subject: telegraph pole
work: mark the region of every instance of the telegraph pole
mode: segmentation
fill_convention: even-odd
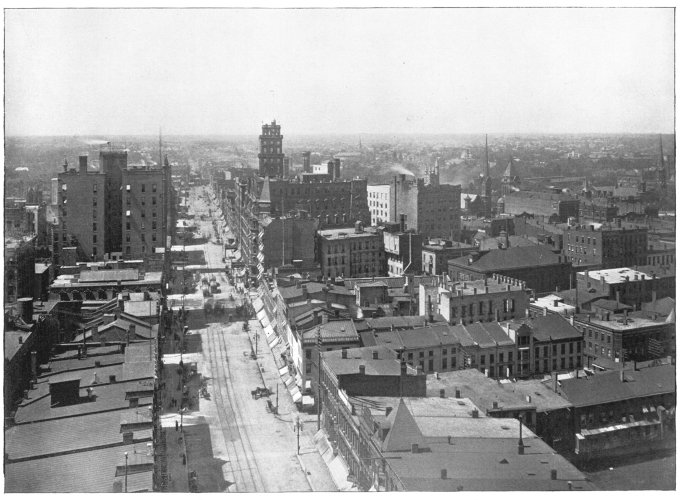
[[[317,395],[317,431],[320,430],[321,408],[321,348],[322,344],[320,326],[317,326],[317,338],[318,360],[318,364]]]

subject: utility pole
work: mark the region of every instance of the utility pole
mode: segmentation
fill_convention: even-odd
[[[125,452],[125,475],[124,492],[127,493],[128,489],[128,452]]]
[[[322,344],[320,326],[317,326],[317,338],[318,360],[318,366],[317,373],[318,371],[317,388],[317,431],[320,430],[321,408],[321,352],[321,348]]]
[[[300,452],[300,429],[302,425],[300,421],[299,414],[296,418],[297,441],[297,453],[299,456]]]
[[[279,385],[277,382],[276,391],[276,412],[278,415],[278,411],[279,393]]]

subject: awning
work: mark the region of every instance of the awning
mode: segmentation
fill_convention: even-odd
[[[266,335],[268,338],[274,335],[274,331],[271,325],[266,325],[268,326],[264,327],[264,331]]]
[[[276,336],[269,342],[269,347],[272,348],[277,345],[280,342],[280,338]]]
[[[266,313],[264,310],[260,310],[256,315],[257,315],[257,319],[260,321],[263,321],[266,317]]]
[[[286,366],[282,367],[284,368],[279,369],[279,373],[281,377],[288,374],[288,367]]]
[[[314,406],[314,398],[310,396],[305,396],[307,395],[303,396],[302,397],[302,403],[303,407],[309,407]]]
[[[295,380],[292,376],[285,379],[284,383],[289,391],[292,390],[293,387],[297,388],[296,383],[295,385]]]
[[[263,310],[264,305],[263,301],[259,298],[257,298],[253,301],[253,305],[254,309],[256,312],[257,314],[262,308]]]
[[[311,390],[311,380],[306,380],[305,383],[305,390]]]
[[[298,387],[302,387],[302,379],[299,373],[295,375],[295,378],[296,384]]]
[[[289,388],[289,391],[292,397],[294,403],[296,403],[302,400],[302,395],[297,387],[295,385],[291,388]]]

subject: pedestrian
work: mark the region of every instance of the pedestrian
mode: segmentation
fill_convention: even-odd
[[[176,419],[175,421],[175,423],[176,433],[179,429],[179,423]]]

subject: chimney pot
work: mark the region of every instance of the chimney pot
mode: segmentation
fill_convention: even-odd
[[[359,365],[359,372],[361,375],[365,375],[365,365]]]
[[[445,398],[445,389],[441,388],[439,392],[440,392],[440,398]]]
[[[472,418],[478,418],[479,416],[479,412],[476,408],[472,410]]]
[[[342,348],[342,359],[347,359],[347,357],[348,353],[347,348]]]
[[[498,409],[498,403],[497,401],[493,401],[492,406],[493,409]]]
[[[372,359],[377,360],[378,358],[378,351],[372,351]]]
[[[415,443],[411,445],[411,450],[413,454],[416,454],[420,451],[419,450],[418,444]]]
[[[447,469],[441,469],[441,479],[447,479]]]

